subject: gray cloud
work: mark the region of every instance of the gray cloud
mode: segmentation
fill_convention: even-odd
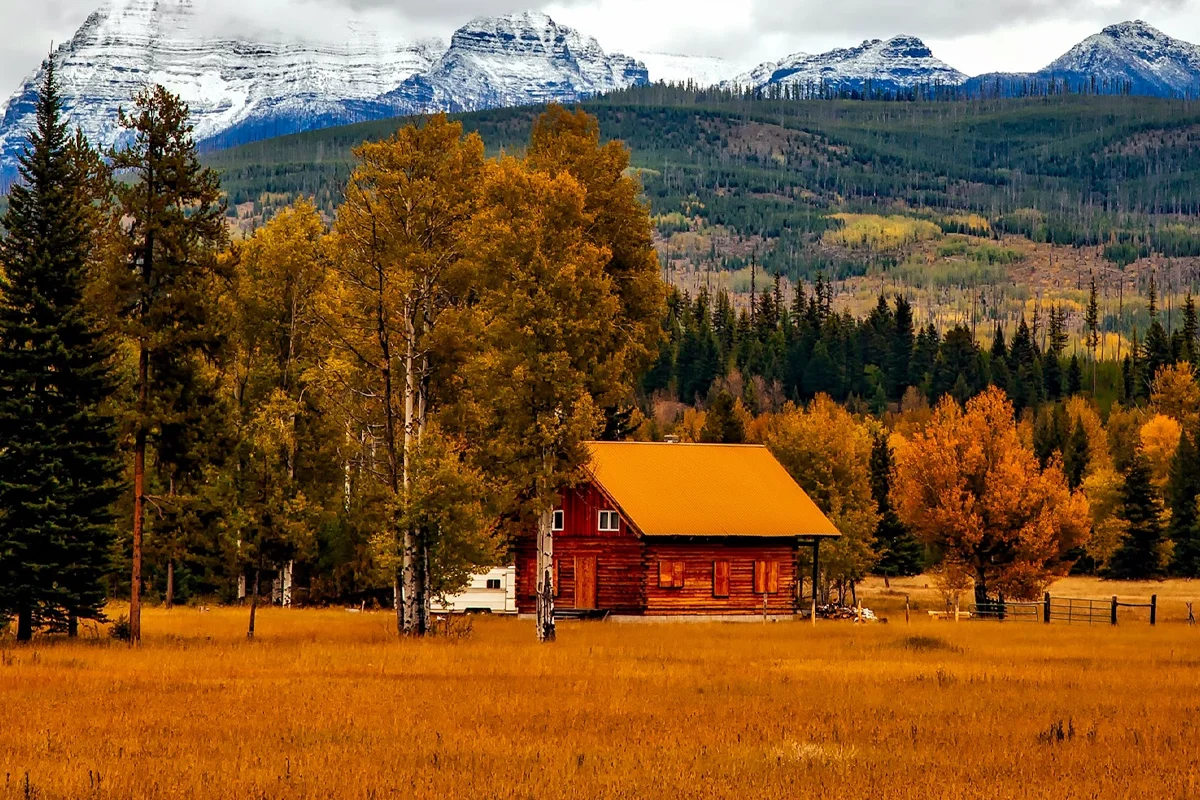
[[[953,37],[990,32],[1030,23],[1051,21],[1098,22],[1146,17],[1152,22],[1155,17],[1180,11],[1194,4],[1188,0],[1118,0],[1106,2],[1095,0],[989,0],[985,3],[974,0],[915,0],[908,2],[893,0],[837,0],[833,2],[803,2],[781,3],[764,0],[749,0],[753,28],[762,32],[783,30],[819,34],[848,34],[861,31],[874,31],[880,37],[903,33],[926,37]]]

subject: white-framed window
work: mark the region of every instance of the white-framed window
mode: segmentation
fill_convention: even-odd
[[[603,510],[599,512],[599,519],[598,530],[605,532],[614,532],[619,531],[619,517],[617,512],[612,510]]]
[[[557,532],[563,531],[565,527],[565,514],[563,509],[556,509],[553,511],[552,524],[552,531]]]

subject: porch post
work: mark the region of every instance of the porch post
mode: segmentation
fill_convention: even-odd
[[[817,618],[817,599],[819,576],[819,548],[820,538],[813,538],[812,573],[812,597],[811,620],[814,626]]]

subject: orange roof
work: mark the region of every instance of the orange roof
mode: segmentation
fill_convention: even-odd
[[[646,536],[836,537],[841,534],[775,458],[764,446],[622,442],[589,442],[591,458],[588,468],[596,483],[618,504],[626,516]]]

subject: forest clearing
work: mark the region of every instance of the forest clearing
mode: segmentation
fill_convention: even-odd
[[[1200,789],[1200,751],[1196,747],[1200,686],[1196,680],[1198,628],[1183,625],[1177,609],[1160,625],[1085,626],[931,622],[922,610],[908,626],[883,604],[890,624],[819,623],[671,624],[563,623],[554,647],[537,647],[528,619],[474,618],[470,636],[396,642],[392,613],[263,609],[257,639],[245,641],[245,609],[145,609],[143,645],[134,651],[106,637],[40,641],[33,649],[0,645],[0,694],[7,724],[0,728],[0,798],[54,798],[685,797],[888,797],[893,798],[1194,797]],[[1172,581],[1157,586],[1160,596],[1182,599],[1197,585]],[[1097,581],[1070,578],[1071,590],[1112,593]],[[920,577],[896,588],[924,602]],[[880,600],[881,584],[865,586],[867,603]]]

